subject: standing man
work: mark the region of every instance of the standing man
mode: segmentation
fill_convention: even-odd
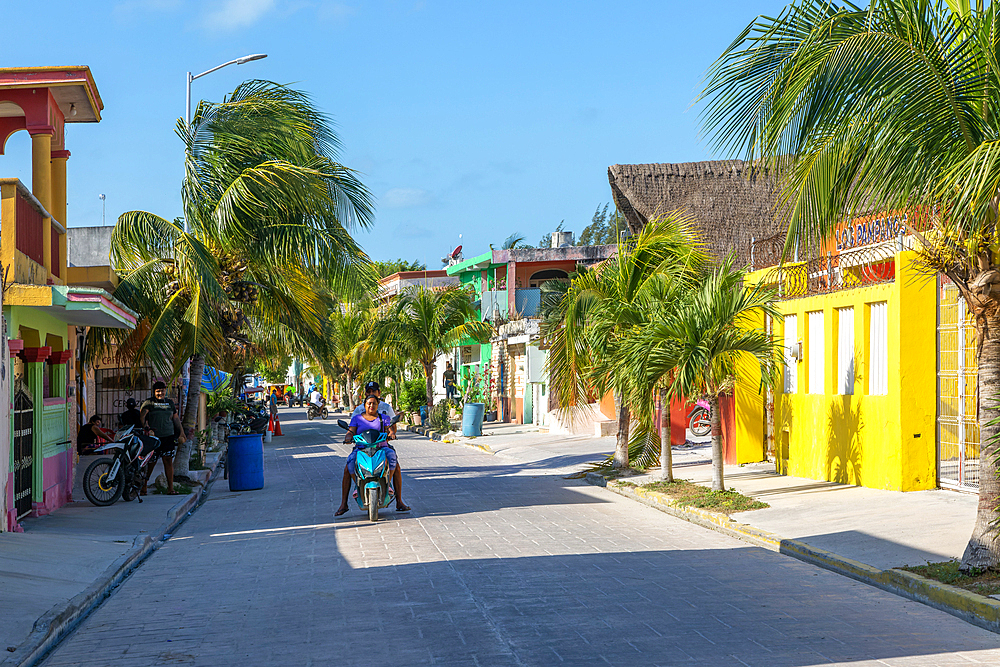
[[[153,396],[142,403],[140,411],[140,423],[151,430],[153,435],[160,439],[160,448],[167,485],[167,495],[176,495],[173,486],[173,456],[178,442],[183,443],[187,441],[179,418],[176,406],[172,400],[166,397],[167,388],[164,382],[158,381],[153,384]],[[145,483],[141,492],[145,495],[146,489]]]
[[[368,397],[373,396],[379,399],[378,413],[386,415],[390,420],[396,416],[396,414],[392,406],[386,402],[381,400],[380,385],[374,381],[370,381],[365,386],[365,398],[357,408],[352,413],[351,418],[359,415],[365,412],[364,404]],[[390,438],[396,439],[396,424],[392,424],[389,428]]]
[[[446,392],[446,400],[449,400],[457,396],[457,388],[455,384],[456,378],[456,371],[453,370],[451,362],[446,362],[446,369],[443,373],[443,381]]]
[[[272,418],[277,416],[278,410],[278,405],[277,390],[273,388],[268,399],[269,411],[270,415]]]

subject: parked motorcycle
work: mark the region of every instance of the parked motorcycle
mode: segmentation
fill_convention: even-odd
[[[147,470],[151,470],[161,455],[158,449],[161,441],[157,437],[140,435],[134,432],[134,426],[129,426],[115,433],[114,441],[98,448],[94,451],[112,453],[111,457],[100,458],[92,462],[84,472],[83,481],[84,493],[88,500],[97,506],[110,506],[120,498],[129,501],[138,498],[141,504],[140,492],[147,479]]]
[[[252,406],[245,410],[240,411],[235,414],[230,425],[230,430],[240,434],[247,434],[254,433],[263,434],[266,430],[269,420],[269,414],[267,408],[262,406]]]
[[[312,403],[310,403],[307,408],[307,419],[310,420],[320,417],[325,420],[329,415],[328,409],[324,400],[319,407]]]
[[[289,393],[285,395],[285,400],[289,408],[295,407],[296,403],[300,408],[303,404],[303,399],[297,396],[293,393]]]
[[[687,416],[688,422],[688,427],[696,437],[701,437],[706,436],[711,434],[711,422],[710,405],[703,399],[699,399],[695,406]]]
[[[379,446],[387,441],[388,431],[365,430],[353,437],[355,445],[363,445],[364,449],[359,449],[356,457],[354,482],[355,488],[354,497],[361,509],[367,509],[370,521],[377,522],[379,510],[389,505],[395,498],[391,483],[393,471],[389,469],[384,448]],[[349,427],[348,423],[338,419],[337,424],[346,431]],[[390,425],[398,422],[401,416],[397,415],[391,419]]]

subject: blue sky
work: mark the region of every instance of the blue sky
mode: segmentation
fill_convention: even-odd
[[[0,45],[2,66],[89,64],[106,106],[101,124],[67,126],[69,169],[68,214],[70,226],[101,225],[100,193],[106,194],[108,225],[125,210],[144,209],[169,217],[180,215],[181,146],[173,127],[184,111],[185,73],[201,71],[245,54],[267,52],[267,59],[221,70],[194,82],[193,99],[219,100],[245,78],[264,78],[305,89],[334,120],[344,146],[342,164],[357,170],[378,201],[375,227],[357,236],[372,257],[420,259],[434,269],[461,238],[468,258],[518,231],[532,244],[562,221],[579,235],[597,206],[611,200],[606,167],[616,163],[679,162],[718,158],[699,134],[699,107],[691,107],[707,67],[756,15],[778,13],[785,2],[545,2],[460,2],[397,0],[362,2],[291,0],[125,0],[93,2],[47,2],[45,12],[32,3],[4,3],[6,34]],[[0,176],[17,176],[30,185],[30,138],[21,131],[8,140],[6,155],[0,157]]]

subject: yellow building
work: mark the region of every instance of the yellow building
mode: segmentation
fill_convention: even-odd
[[[738,454],[739,461],[760,460],[766,450],[774,456],[779,473],[902,492],[938,487],[937,408],[937,316],[939,280],[917,269],[917,253],[902,249],[897,241],[882,242],[812,260],[754,272],[749,279],[771,284],[778,289],[781,318],[769,324],[775,336],[785,344],[786,366],[770,400],[748,381],[737,388]]]
[[[75,461],[75,350],[77,326],[134,327],[137,318],[101,288],[68,284],[66,236],[66,165],[70,154],[65,145],[66,123],[99,122],[102,104],[89,68],[79,66],[51,68],[0,68],[0,156],[10,135],[23,129],[31,135],[32,182],[30,189],[17,179],[0,179],[0,251],[5,279],[3,310],[9,351],[10,421],[3,419],[12,436],[0,439],[0,480],[4,518],[0,529],[15,530],[23,516],[45,514],[70,501]]]

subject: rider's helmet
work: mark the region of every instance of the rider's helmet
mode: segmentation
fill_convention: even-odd
[[[136,400],[133,398],[129,398],[126,402],[126,408],[130,410],[135,408],[137,404]]]

